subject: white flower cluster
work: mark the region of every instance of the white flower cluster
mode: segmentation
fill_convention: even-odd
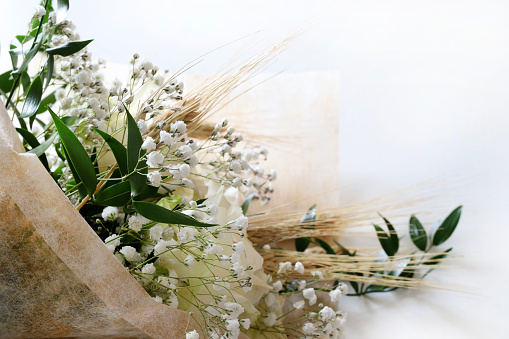
[[[158,205],[187,215],[199,221],[216,225],[205,228],[157,223],[127,209],[111,206],[105,207],[96,222],[109,231],[104,241],[107,247],[128,269],[157,302],[205,316],[205,328],[210,338],[237,338],[241,331],[249,331],[251,324],[264,327],[269,331],[281,331],[284,322],[283,309],[285,301],[290,299],[295,311],[306,312],[305,320],[292,330],[307,338],[312,338],[323,332],[332,338],[338,337],[345,316],[318,302],[317,292],[327,289],[313,287],[314,281],[286,279],[289,273],[305,274],[303,263],[280,263],[274,280],[263,272],[263,260],[245,237],[249,219],[242,214],[241,205],[247,197],[260,200],[262,205],[269,202],[277,175],[274,169],[266,171],[261,164],[268,154],[266,147],[246,146],[243,136],[224,119],[216,125],[209,137],[201,142],[188,138],[188,127],[184,121],[162,119],[162,114],[180,111],[175,102],[183,99],[184,84],[175,78],[165,81],[157,66],[135,54],[128,83],[123,85],[118,81],[107,87],[100,72],[103,62],[94,62],[86,48],[69,57],[55,57],[55,68],[60,76],[51,84],[58,87],[55,93],[57,101],[53,108],[62,116],[67,116],[74,120],[72,127],[90,154],[96,153],[99,164],[105,162],[101,150],[105,142],[92,130],[93,126],[111,135],[126,135],[125,119],[126,107],[134,115],[143,138],[140,162],[147,164],[147,181],[166,197],[159,200]],[[71,22],[62,20],[52,37],[51,46],[55,47],[80,39]],[[330,302],[337,302],[347,287],[341,284],[328,291]],[[143,97],[143,89],[156,85],[163,88],[147,99]],[[73,178],[68,168],[61,179],[63,185]],[[323,280],[322,271],[310,272],[315,280]],[[199,335],[195,330],[186,334],[186,338],[196,339]],[[36,18],[45,14],[39,7],[35,14]],[[48,25],[55,25],[55,20],[51,16]]]
[[[183,208],[182,212],[202,221],[221,220],[223,225],[206,228],[156,223],[136,214],[127,217],[121,231],[141,240],[140,245],[121,244],[121,236],[114,234],[105,239],[106,246],[128,267],[138,280],[157,302],[194,312],[204,312],[208,317],[207,330],[212,338],[218,338],[225,335],[229,338],[237,338],[242,328],[249,329],[251,321],[255,321],[260,312],[255,307],[263,295],[264,291],[269,289],[261,264],[261,259],[247,239],[242,238],[238,232],[245,232],[248,225],[246,217],[240,214],[233,220],[229,220],[228,211],[237,206],[225,206],[228,202],[224,187],[220,187],[218,191],[199,205],[194,200],[185,205],[179,205],[180,199],[175,196],[161,199],[159,205],[168,209]],[[108,206],[103,213],[104,220],[112,220],[114,211]],[[196,333],[190,332],[188,337],[194,337]],[[256,283],[258,288],[252,290]]]
[[[291,262],[281,262],[275,276],[278,279],[272,282],[272,291],[264,297],[264,302],[267,309],[263,319],[264,324],[268,327],[276,327],[284,325],[283,320],[278,320],[278,316],[283,308],[284,304],[289,302],[293,309],[287,313],[288,317],[293,312],[305,312],[301,318],[306,320],[300,322],[298,326],[294,324],[291,331],[289,333],[294,336],[305,338],[316,338],[321,337],[325,334],[329,338],[340,338],[343,324],[347,316],[341,312],[336,312],[331,306],[324,306],[321,301],[318,305],[318,292],[322,293],[328,291],[328,302],[332,305],[337,305],[340,297],[346,293],[347,288],[345,284],[335,281],[334,288],[329,289],[327,284],[316,287],[312,287],[317,281],[307,281],[303,279],[296,280],[292,279],[287,281],[287,275],[295,273],[304,274],[305,268],[301,262],[296,262],[294,266]],[[316,279],[323,280],[323,273],[319,271],[314,271],[310,273]]]

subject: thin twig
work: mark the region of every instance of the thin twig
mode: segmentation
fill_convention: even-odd
[[[118,164],[115,164],[109,171],[105,176],[99,183],[96,188],[94,195],[98,193],[102,188],[107,181],[108,178],[112,175]],[[90,196],[88,195],[87,195],[76,208],[78,211],[90,200]]]

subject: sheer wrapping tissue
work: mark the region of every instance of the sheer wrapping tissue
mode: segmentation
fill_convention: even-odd
[[[185,338],[185,332],[198,329],[188,313],[158,303],[152,299],[112,254],[71,204],[35,155],[26,154],[2,102],[0,101],[0,313],[0,338],[42,338],[59,337],[94,338]]]

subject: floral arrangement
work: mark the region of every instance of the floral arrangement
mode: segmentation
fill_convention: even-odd
[[[242,333],[252,338],[293,338],[340,337],[346,315],[336,308],[340,297],[426,286],[424,277],[446,258],[451,249],[431,251],[450,237],[459,221],[462,207],[457,208],[429,234],[414,215],[409,222],[410,238],[418,250],[399,254],[399,238],[391,222],[382,216],[387,229],[374,225],[382,250],[380,256],[342,246],[334,237],[340,224],[345,222],[345,211],[321,213],[314,206],[298,215],[248,214],[251,201],[258,201],[262,207],[269,203],[277,175],[275,170],[265,171],[262,165],[269,153],[266,147],[247,142],[225,118],[213,125],[208,122],[213,107],[273,54],[263,54],[234,74],[221,74],[187,97],[178,74],[163,72],[149,61],[134,53],[127,82],[106,83],[101,74],[106,62],[93,59],[86,46],[93,40],[82,40],[71,21],[64,19],[69,6],[67,0],[45,1],[36,9],[26,35],[18,35],[10,47],[12,69],[0,75],[0,93],[27,151],[36,155],[59,187],[111,252],[156,302],[188,312],[202,331],[187,331],[186,338],[238,338]]]

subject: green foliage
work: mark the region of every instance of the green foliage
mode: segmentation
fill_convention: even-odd
[[[53,55],[68,56],[72,55],[78,52],[84,48],[90,43],[94,40],[87,40],[85,41],[72,41],[60,46],[48,49],[46,51],[49,55]]]
[[[54,65],[54,56],[50,54],[48,57],[46,65],[47,69],[46,70],[46,83],[44,87],[44,90],[48,87],[53,77]]]
[[[301,220],[302,228],[305,229],[314,229],[315,225],[311,223],[316,219],[316,204],[312,205]],[[306,250],[313,240],[312,238],[308,237],[303,237],[299,238],[295,238],[295,246],[297,251],[302,252]]]
[[[138,213],[146,218],[156,222],[170,224],[186,225],[190,226],[203,227],[208,227],[217,226],[217,224],[209,224],[200,222],[193,218],[182,213],[178,212],[172,211],[168,209],[149,202],[133,201],[133,207]]]
[[[385,232],[380,226],[373,224],[375,225],[373,225],[376,231],[378,239],[383,249],[387,255],[391,257],[395,255],[397,251],[397,248],[394,243],[391,237],[387,234]]]
[[[296,250],[300,252],[304,252],[307,248],[311,242],[311,238],[309,237],[302,237],[300,238],[296,238],[295,240],[295,244]]]
[[[336,254],[336,253],[329,244],[325,241],[319,238],[313,238],[312,240],[314,244],[315,244],[323,248],[327,254],[337,255]]]
[[[56,101],[55,93],[53,92],[42,99],[38,110],[36,113],[36,115],[47,111],[50,104],[54,104]]]
[[[39,37],[37,41],[30,50],[25,56],[22,63],[19,68],[12,72],[13,76],[14,75],[20,76],[27,68],[30,62],[40,50],[43,41],[43,37]]]
[[[94,200],[94,204],[105,206],[124,206],[128,204],[131,199],[130,190],[131,192],[130,184],[127,180],[113,185],[99,192]]]
[[[31,117],[32,115],[36,114],[39,109],[41,102],[43,90],[42,82],[39,76],[37,76],[29,87],[27,95],[21,113],[20,118],[24,118]]]
[[[10,70],[6,72],[5,72],[0,75],[0,91],[5,92],[3,93],[8,93],[11,89],[13,87],[14,81],[12,78],[11,73],[12,71]]]
[[[418,248],[422,251],[425,251],[427,247],[427,235],[425,230],[419,220],[413,215],[412,215],[409,222],[409,233],[412,241],[415,245]]]
[[[67,0],[57,0],[56,3],[55,10],[56,14],[57,22],[61,22],[65,16],[69,9],[69,1]]]
[[[462,210],[462,206],[459,206],[449,214],[447,218],[444,220],[435,233],[433,240],[433,245],[439,245],[446,241],[450,237],[454,231],[460,219]]]
[[[50,108],[49,111],[66,152],[69,162],[73,165],[75,173],[75,178],[78,183],[78,178],[84,185],[90,197],[93,197],[97,184],[97,180],[93,164],[81,143],[74,134]]]
[[[452,249],[449,249],[429,258],[425,256],[419,261],[415,256],[415,252],[409,257],[402,260],[398,258],[397,266],[407,261],[402,267],[388,271],[374,270],[368,274],[368,277],[376,277],[388,281],[388,283],[392,280],[406,280],[411,279],[417,274],[417,267],[424,265],[433,266],[420,277],[423,278],[435,269],[436,265],[440,264],[447,256]],[[378,239],[382,248],[387,256],[385,260],[382,256],[379,261],[393,261],[399,250],[399,237],[392,223],[380,214],[387,227],[387,233],[383,228],[378,225],[373,225],[376,231]],[[327,254],[334,255],[339,255],[356,256],[356,252],[351,252],[335,240],[333,240],[338,248],[335,250],[323,239],[311,237],[303,237],[295,239],[296,250],[302,252],[312,243],[323,248]],[[420,221],[412,214],[409,224],[409,233],[412,241],[418,249],[426,253],[433,247],[434,243],[428,248],[428,240],[426,231]],[[350,280],[346,278],[355,293],[348,295],[358,296],[373,293],[395,291],[399,287],[385,286],[382,284],[371,285]],[[435,234],[435,238],[445,241],[452,234],[458,223],[461,212],[461,206],[453,211],[445,220]],[[302,219],[301,228],[306,229],[313,228],[312,222],[316,217],[316,207],[314,204]],[[345,275],[350,275],[354,279],[365,276],[365,274],[358,272],[341,272]]]
[[[117,140],[107,133],[97,129],[93,127],[93,130],[99,134],[103,138],[110,148],[117,162],[120,173],[124,176],[129,173],[127,165],[127,151],[125,147]]]
[[[28,153],[32,153],[38,156],[39,157],[41,157],[45,152],[53,143],[57,136],[56,132],[55,134],[54,134],[41,144],[30,150]]]
[[[128,135],[127,144],[127,164],[128,172],[130,173],[129,178],[131,185],[131,195],[134,197],[140,194],[144,190],[147,185],[147,180],[146,176],[148,172],[148,169],[145,161],[139,160],[145,155],[145,151],[140,148],[143,143],[143,140],[137,124],[132,116],[126,107],[126,115]]]
[[[46,157],[45,153],[44,153],[47,148],[44,151],[40,152],[41,149],[35,150],[41,145],[37,139],[32,133],[25,129],[21,128],[16,128],[17,132],[22,136],[25,141],[32,149],[31,151],[27,150],[28,151],[37,154],[42,163],[49,172],[49,164]],[[56,137],[56,134],[53,135]],[[48,146],[51,145],[50,143]]]
[[[87,189],[83,184],[75,168],[65,147],[62,147],[63,152],[65,156],[64,159],[65,163],[69,166],[69,170],[70,169],[74,179],[76,188],[78,189],[80,199],[84,199],[87,195],[88,193]]]
[[[251,193],[245,200],[241,206],[243,214],[246,215],[250,204],[254,196],[254,193]]]
[[[399,247],[399,239],[396,231],[390,222],[384,217],[379,213],[380,216],[385,222],[389,232],[389,239],[395,254],[398,251]]]

